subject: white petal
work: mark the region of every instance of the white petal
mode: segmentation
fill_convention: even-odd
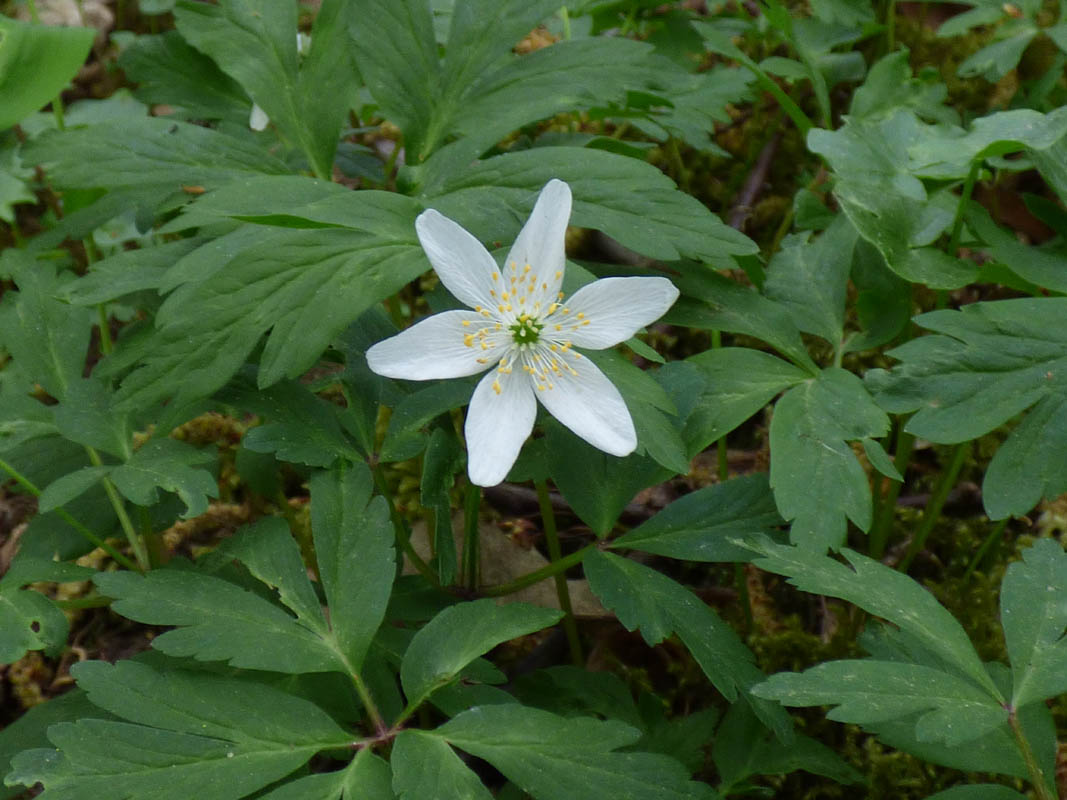
[[[377,343],[367,351],[367,361],[372,371],[383,376],[411,380],[424,380],[462,377],[479,373],[496,364],[512,342],[510,331],[494,331],[494,322],[473,311],[449,311],[434,315],[390,338]],[[480,345],[484,339],[486,348]]]
[[[254,131],[262,131],[266,128],[270,121],[269,117],[261,107],[254,103],[250,112],[249,125],[250,129]]]
[[[551,414],[574,433],[598,449],[616,456],[625,456],[634,451],[637,443],[633,421],[619,391],[593,363],[572,351],[561,359],[560,369],[539,385],[536,396]]]
[[[493,486],[504,480],[518,456],[522,446],[532,429],[536,413],[536,405],[530,380],[525,373],[517,369],[507,375],[495,369],[480,381],[471,399],[465,425],[468,454],[468,474],[472,483],[481,486]]]
[[[553,179],[543,188],[530,216],[520,232],[508,255],[503,274],[509,285],[512,277],[517,277],[522,291],[518,297],[527,297],[528,307],[532,312],[534,304],[540,302],[544,308],[557,297],[565,266],[565,236],[572,203],[570,188],[565,182]]]
[[[545,335],[561,341],[568,340],[577,346],[593,349],[603,349],[627,340],[638,330],[660,318],[678,298],[679,292],[669,279],[659,277],[618,277],[598,280],[581,288],[567,302],[568,314],[564,315],[561,309],[546,320]],[[562,327],[561,331],[554,330],[557,323]]]
[[[458,300],[471,307],[495,308],[499,301],[493,299],[492,292],[500,280],[499,276],[494,280],[493,275],[499,273],[495,260],[477,239],[458,224],[431,208],[416,218],[416,233],[434,269],[445,286]]]

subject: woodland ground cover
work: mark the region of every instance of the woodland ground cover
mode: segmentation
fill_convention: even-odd
[[[1067,504],[1067,19],[1063,2],[725,1],[424,0],[8,2],[0,3],[0,614],[2,798],[536,798],[890,797],[959,800],[1067,797],[1063,733],[1067,727]]]

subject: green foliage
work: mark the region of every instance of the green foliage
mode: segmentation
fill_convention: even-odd
[[[1063,4],[972,0],[926,35],[905,4],[861,2],[667,4],[658,1],[326,0],[322,3],[146,0],[116,6],[118,28],[109,33],[0,19],[0,463],[4,516],[16,529],[0,555],[0,661],[42,656],[68,665],[78,688],[27,713],[0,733],[5,798],[38,784],[44,800],[109,797],[242,800],[693,798],[838,795],[872,777],[875,746],[977,776],[931,771],[901,798],[1020,798],[1024,780],[1038,800],[1050,800],[1067,674],[1067,555],[1054,535],[1067,485],[1065,413],[1067,128]],[[566,358],[594,367],[622,395],[585,398],[582,419],[613,433],[578,430],[549,403],[497,401],[513,365],[564,383]],[[520,350],[473,309],[513,243],[515,251],[490,295],[502,314],[543,281],[541,319],[572,313],[574,340]],[[464,330],[421,345],[464,368],[421,377],[374,358],[383,339],[407,340],[426,313],[449,313]],[[110,655],[77,611],[107,605],[110,614],[156,630],[149,651],[111,663],[72,657],[68,643]],[[977,553],[963,553],[936,522],[970,452],[992,527],[969,519]],[[477,488],[464,473],[468,443],[521,448],[510,482],[535,482],[539,519],[527,488]],[[942,599],[1000,588],[999,621],[947,609],[912,576],[942,570]],[[857,725],[828,747],[829,723],[795,723],[783,706],[829,706],[828,719]],[[1004,569],[1013,523],[1040,505],[1033,544]],[[646,288],[576,313],[602,277]],[[930,497],[917,528],[896,508],[899,490]],[[933,477],[934,445],[974,442]],[[681,294],[660,322],[640,309],[675,291]],[[930,42],[955,58],[957,76],[929,61]],[[597,335],[626,347],[582,348],[584,324]],[[507,410],[477,434],[478,404]],[[819,599],[811,604],[764,575],[772,572]],[[824,663],[803,652],[818,621]],[[133,88],[98,100],[121,70]],[[557,262],[560,295],[538,270]],[[79,101],[64,110],[62,92],[73,77]],[[709,207],[732,207],[728,226]],[[92,47],[93,71],[75,75]],[[767,659],[791,666],[768,677]]]

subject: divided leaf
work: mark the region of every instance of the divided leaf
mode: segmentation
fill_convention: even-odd
[[[409,707],[416,707],[436,690],[448,684],[473,660],[503,642],[537,631],[554,624],[562,617],[562,612],[522,603],[499,605],[489,598],[451,606],[440,612],[425,626],[416,633],[403,657],[400,676]]]
[[[70,670],[94,704],[130,722],[83,719],[75,723],[60,723],[49,728],[48,736],[57,749],[28,750],[13,758],[13,771],[7,781],[31,786],[40,781],[44,786],[43,799],[90,800],[104,796],[120,796],[132,800],[186,800],[192,796],[237,800],[290,774],[320,750],[346,746],[352,737],[313,704],[259,683],[198,673],[175,671],[163,673],[130,660],[113,665],[102,662],[82,662]]]
[[[1067,490],[1067,413],[1067,298],[1025,298],[971,304],[959,310],[935,311],[915,317],[916,323],[939,334],[916,338],[889,353],[902,362],[891,371],[871,370],[867,375],[867,383],[881,406],[895,413],[915,412],[905,429],[919,437],[942,443],[963,442],[984,435],[1033,405],[1033,409],[994,456],[983,484],[983,500],[991,519],[1027,513],[1043,496],[1052,499]]]
[[[771,464],[770,481],[781,517],[792,521],[791,539],[802,547],[820,550],[839,547],[845,540],[848,518],[865,532],[871,524],[872,506],[870,486],[865,472],[847,442],[885,436],[889,430],[889,418],[874,402],[859,378],[844,369],[833,367],[825,370],[817,377],[792,388],[776,404],[770,427]]]

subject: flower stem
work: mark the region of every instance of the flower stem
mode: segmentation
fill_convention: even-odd
[[[979,547],[967,568],[963,576],[963,580],[967,581],[991,549],[1001,538],[1010,518],[1005,518],[997,523],[991,532]]]
[[[462,575],[467,588],[473,591],[477,590],[480,578],[479,571],[479,535],[478,516],[481,498],[481,488],[473,484],[468,484],[464,502],[464,542],[462,558]]]
[[[1016,711],[1013,707],[1010,711],[1008,721],[1017,745],[1025,763],[1038,800],[1057,800],[1056,794],[1049,788],[1043,771],[1038,763],[1035,755],[1018,719]]]
[[[869,555],[875,559],[881,559],[884,554],[895,516],[897,502],[903,483],[898,481],[891,481],[885,496],[881,499],[879,512],[869,538]],[[903,477],[907,467],[914,445],[914,436],[906,432],[903,420],[899,420],[895,447],[894,466]]]
[[[110,479],[106,475],[100,480],[121,526],[129,542],[141,571],[146,571],[152,568],[145,542],[135,529],[125,507],[125,502]],[[98,467],[103,466],[103,462],[96,450],[90,446],[84,446],[92,464]]]
[[[898,567],[902,573],[906,571],[914,557],[921,550],[938,519],[950,491],[954,485],[970,449],[970,442],[966,441],[956,446],[949,464],[942,473],[934,490],[924,510],[921,522],[904,557]]]
[[[568,642],[572,659],[575,665],[581,667],[584,663],[576,622],[573,612],[565,571],[559,571],[553,575],[561,610],[564,612],[563,625]],[[560,563],[562,556],[556,522],[545,481],[535,481],[536,488],[549,555],[551,563]]]
[[[139,566],[117,550],[62,508],[56,508],[54,512],[91,543],[95,546],[105,551],[115,561],[128,569],[139,571]],[[0,458],[0,469],[4,470],[17,484],[35,497],[39,497],[42,491],[15,468]]]
[[[386,500],[394,530],[395,536],[399,551],[403,553],[417,570],[421,574],[434,586],[440,586],[440,579],[434,571],[418,554],[414,549],[410,540],[410,533],[405,522],[397,510],[391,493],[385,480],[384,473],[380,465],[374,465],[372,472],[374,481],[380,493]]]
[[[530,586],[561,573],[582,562],[583,558],[597,545],[591,544],[539,569],[519,577],[507,583],[481,589],[480,594],[484,596],[504,596],[515,593]]]

